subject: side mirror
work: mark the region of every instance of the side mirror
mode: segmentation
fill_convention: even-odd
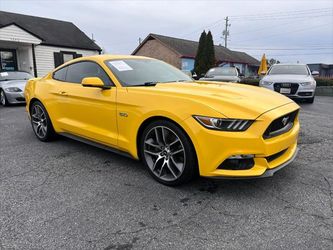
[[[313,71],[310,73],[314,76],[319,76],[319,72],[317,71]]]
[[[81,83],[83,87],[93,87],[105,89],[109,89],[111,87],[109,86],[105,86],[102,80],[98,77],[87,77],[82,79]]]

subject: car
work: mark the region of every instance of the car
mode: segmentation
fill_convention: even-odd
[[[208,70],[204,77],[203,77],[198,80],[205,81],[213,81],[230,82],[234,82],[239,83],[241,80],[242,75],[241,75],[236,67],[215,67]]]
[[[242,178],[267,177],[292,162],[297,155],[297,141],[299,130],[298,112],[300,107],[289,98],[269,90],[252,86],[229,83],[196,81],[169,64],[152,58],[136,56],[96,55],[72,60],[60,66],[42,78],[29,80],[25,89],[26,107],[33,130],[38,139],[44,142],[52,140],[58,134],[97,146],[142,161],[153,178],[162,183],[171,186],[183,184],[199,175],[214,178]]]
[[[11,104],[16,104],[25,103],[24,93],[24,89],[27,81],[33,77],[29,73],[21,71],[2,71],[4,72],[0,72],[0,101],[1,105],[6,106],[10,105]]]
[[[307,65],[303,64],[275,64],[270,67],[267,73],[260,81],[259,86],[267,88],[280,93],[294,99],[303,99],[309,103],[313,103],[315,96],[316,82],[313,76],[320,74],[316,71],[311,72]]]

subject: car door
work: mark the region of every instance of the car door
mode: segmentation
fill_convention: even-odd
[[[64,131],[74,135],[112,146],[117,146],[117,140],[116,103],[116,95],[117,89],[112,83],[106,72],[96,62],[90,61],[80,61],[67,66],[67,70],[65,80],[57,85],[57,95],[58,123],[59,127]],[[99,77],[109,89],[105,89],[94,87],[85,87],[81,85],[82,79],[86,77]]]

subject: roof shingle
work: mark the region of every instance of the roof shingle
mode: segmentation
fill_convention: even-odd
[[[76,48],[92,50],[101,50],[101,48],[96,44],[84,33],[76,26],[73,23],[69,22],[45,18],[14,13],[0,11],[0,28],[11,24],[15,24],[41,39],[42,39],[42,44],[47,45],[51,45],[72,48]]]
[[[144,43],[146,41],[150,39],[156,39],[163,43],[164,45],[177,52],[182,57],[186,57],[195,58],[197,51],[198,46],[199,42],[177,38],[171,37],[155,34],[149,34],[145,40],[140,46],[136,48],[132,54],[136,53]],[[217,60],[222,62],[245,63],[251,65],[259,65],[260,63],[258,60],[247,54],[243,52],[235,51],[230,50],[224,47],[219,45],[215,45],[215,56]]]

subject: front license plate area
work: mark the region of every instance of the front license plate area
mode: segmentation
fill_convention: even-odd
[[[289,88],[280,88],[280,93],[283,94],[290,94],[291,93],[291,89]]]

